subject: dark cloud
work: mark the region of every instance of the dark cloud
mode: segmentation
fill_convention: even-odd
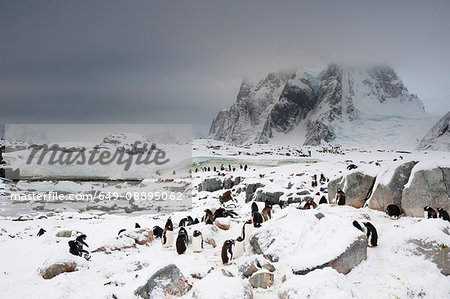
[[[193,123],[195,134],[206,134],[211,121],[218,111],[230,105],[235,99],[242,77],[259,78],[271,71],[302,66],[324,65],[329,62],[390,64],[397,70],[411,91],[419,94],[430,112],[438,114],[450,109],[450,59],[449,19],[450,5],[449,1],[316,1],[307,3],[298,1],[54,1],[0,1],[0,118],[8,122],[56,122]]]

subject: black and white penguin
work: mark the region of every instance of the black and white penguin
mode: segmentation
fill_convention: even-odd
[[[252,214],[259,211],[258,206],[256,203],[257,202],[253,202],[251,206],[251,212]]]
[[[162,238],[163,232],[164,231],[161,227],[157,226],[154,226],[152,232],[153,230],[153,236],[156,238]]]
[[[358,229],[364,233],[366,233],[366,231],[365,226],[361,226],[359,222],[355,220],[353,222],[353,226]]]
[[[397,219],[399,218],[401,213],[400,209],[397,205],[393,204],[389,204],[386,208],[386,212],[391,219]]]
[[[176,242],[176,248],[179,255],[180,255],[186,252],[188,245],[188,235],[186,229],[183,227],[182,226],[179,230],[178,235]]]
[[[345,205],[346,199],[345,193],[340,189],[338,189],[336,196],[336,203],[339,205]]]
[[[261,227],[261,225],[264,221],[263,217],[262,217],[261,213],[257,212],[253,213],[253,223],[255,228],[257,228]]]
[[[225,217],[224,212],[225,214],[225,209],[221,207],[222,208],[219,208],[214,211],[213,218],[214,222],[217,218],[221,218]]]
[[[352,170],[357,168],[358,167],[354,164],[350,164],[347,166],[347,170]]]
[[[322,196],[320,199],[319,204],[328,204],[328,201],[325,196]]]
[[[223,264],[226,265],[230,265],[233,258],[234,240],[227,240],[223,243],[221,255]]]
[[[235,240],[233,254],[234,252],[234,259],[236,259],[242,256],[245,252],[245,244],[244,239],[240,236]]]
[[[79,243],[75,240],[72,240],[68,242],[69,248],[69,252],[74,255],[82,257],[81,256],[84,254],[89,254],[89,252],[85,250],[83,250]]]
[[[126,231],[126,229],[120,229],[118,233],[119,236],[121,233]]]
[[[203,217],[202,221],[205,221],[207,225],[208,224],[213,224],[214,218],[214,216],[211,210],[209,209],[205,209],[204,212],[205,212],[205,216]]]
[[[424,211],[424,218],[428,219],[431,218],[437,218],[437,214],[435,210],[432,208],[428,206],[423,206],[425,207],[422,207]]]
[[[178,226],[181,227],[185,227],[187,225],[188,219],[186,218],[182,218],[184,219],[181,219]]]
[[[194,253],[199,253],[203,251],[203,238],[202,234],[199,230],[195,230],[193,233],[192,244],[192,249]]]
[[[244,240],[244,244],[245,246],[249,244],[249,239],[251,234],[255,229],[254,225],[252,220],[249,220],[245,222],[242,228],[242,232],[241,236]]]
[[[167,248],[172,246],[173,245],[174,237],[174,233],[173,224],[170,218],[169,218],[166,223],[165,228],[163,232],[162,238],[162,242],[163,246]]]
[[[438,219],[439,218],[441,218],[442,219],[450,222],[450,218],[448,213],[445,209],[441,208],[437,208]]]
[[[41,228],[40,228],[39,232],[37,234],[38,237],[42,236],[46,231],[45,229]]]
[[[269,201],[266,201],[265,203],[265,207],[263,209],[261,213],[264,219],[264,221],[271,219],[272,211],[272,206]]]
[[[135,228],[141,228],[140,224],[139,223],[135,223]]]
[[[87,243],[85,241],[87,237],[85,234],[83,234],[79,236],[76,239],[77,243],[78,241],[80,245],[83,246],[89,247]]]
[[[378,236],[376,228],[369,222],[362,222],[364,225],[366,229],[366,233],[368,242],[368,247],[376,247],[377,245]]]

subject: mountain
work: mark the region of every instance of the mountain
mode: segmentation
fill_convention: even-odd
[[[238,144],[255,143],[282,143],[286,142],[307,145],[318,145],[324,142],[360,146],[393,146],[405,148],[415,147],[420,139],[436,120],[425,113],[423,102],[415,95],[410,93],[394,70],[390,67],[352,68],[331,64],[327,68],[318,70],[300,69],[293,73],[273,73],[255,85],[247,81],[243,81],[235,103],[228,109],[221,111],[214,120],[210,129],[209,138]]]
[[[422,139],[417,147],[418,150],[429,150],[446,151],[450,151],[450,110],[446,115],[441,118],[428,132]]]

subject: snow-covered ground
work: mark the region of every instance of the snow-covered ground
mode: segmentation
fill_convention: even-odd
[[[134,291],[145,283],[150,276],[164,266],[174,262],[194,287],[185,297],[190,299],[194,293],[203,298],[236,298],[242,285],[233,280],[228,283],[221,270],[226,269],[237,277],[241,277],[237,265],[255,256],[249,244],[245,254],[228,266],[223,265],[221,259],[221,246],[225,240],[237,238],[241,233],[243,222],[250,218],[250,203],[245,203],[245,193],[236,191],[250,183],[262,182],[268,191],[307,190],[313,196],[317,191],[326,196],[326,185],[311,188],[312,175],[324,174],[329,180],[349,172],[345,167],[350,163],[357,164],[360,170],[370,173],[381,173],[391,166],[410,160],[438,163],[449,161],[450,154],[442,152],[424,152],[402,153],[361,149],[344,149],[325,154],[321,149],[266,145],[236,146],[205,140],[195,140],[193,155],[197,167],[218,167],[222,164],[236,166],[236,172],[225,172],[226,176],[243,177],[242,182],[231,189],[239,217],[232,219],[229,231],[202,223],[187,227],[190,238],[194,230],[200,230],[205,238],[214,239],[217,247],[206,245],[203,253],[193,253],[190,247],[184,255],[178,255],[175,248],[163,248],[159,239],[149,243],[118,251],[91,253],[90,262],[68,253],[68,238],[56,237],[56,233],[63,230],[73,230],[86,234],[90,251],[103,246],[110,247],[128,245],[123,239],[116,239],[119,230],[124,228],[133,232],[136,221],[143,228],[151,228],[155,225],[163,226],[170,215],[175,225],[187,215],[201,219],[206,208],[215,209],[221,206],[218,199],[226,190],[212,192],[198,191],[197,186],[206,178],[218,176],[213,171],[193,173],[193,206],[191,210],[169,214],[147,213],[133,214],[107,214],[103,212],[30,212],[29,221],[12,221],[20,215],[0,216],[0,298],[114,298],[135,298]],[[254,298],[275,298],[283,292],[292,298],[417,298],[450,298],[450,277],[442,275],[435,264],[416,253],[410,240],[419,239],[450,248],[449,223],[442,220],[405,217],[393,221],[384,213],[366,208],[358,209],[348,206],[320,205],[316,210],[296,210],[297,203],[284,209],[274,207],[273,219],[262,224],[260,231],[268,229],[280,230],[279,244],[280,260],[272,263],[275,268],[273,285],[267,289],[253,289]],[[378,247],[368,248],[367,258],[346,275],[340,274],[331,268],[316,270],[302,276],[292,274],[292,267],[338,255],[347,242],[360,233],[352,225],[353,220],[365,221],[375,224],[379,235]],[[62,260],[77,261],[78,271],[59,275],[49,280],[42,279],[38,268]],[[324,214],[326,221],[318,224],[313,215],[318,212]],[[41,237],[35,236],[41,227],[48,231]],[[231,286],[229,290],[220,290],[221,282]],[[239,168],[239,164],[249,164],[247,172]],[[207,275],[204,279],[193,278],[191,274]],[[260,211],[265,204],[259,203]]]

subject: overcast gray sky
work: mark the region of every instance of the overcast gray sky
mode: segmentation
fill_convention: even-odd
[[[195,136],[206,135],[210,124],[218,111],[231,105],[235,100],[242,77],[257,79],[272,71],[305,66],[325,65],[331,62],[358,63],[382,63],[391,65],[399,74],[410,91],[417,94],[424,102],[428,112],[438,115],[450,110],[450,1],[316,1],[308,3],[304,1],[146,1],[142,0],[104,1],[34,1],[0,0],[0,119],[10,123],[22,122],[157,123],[193,123]]]

